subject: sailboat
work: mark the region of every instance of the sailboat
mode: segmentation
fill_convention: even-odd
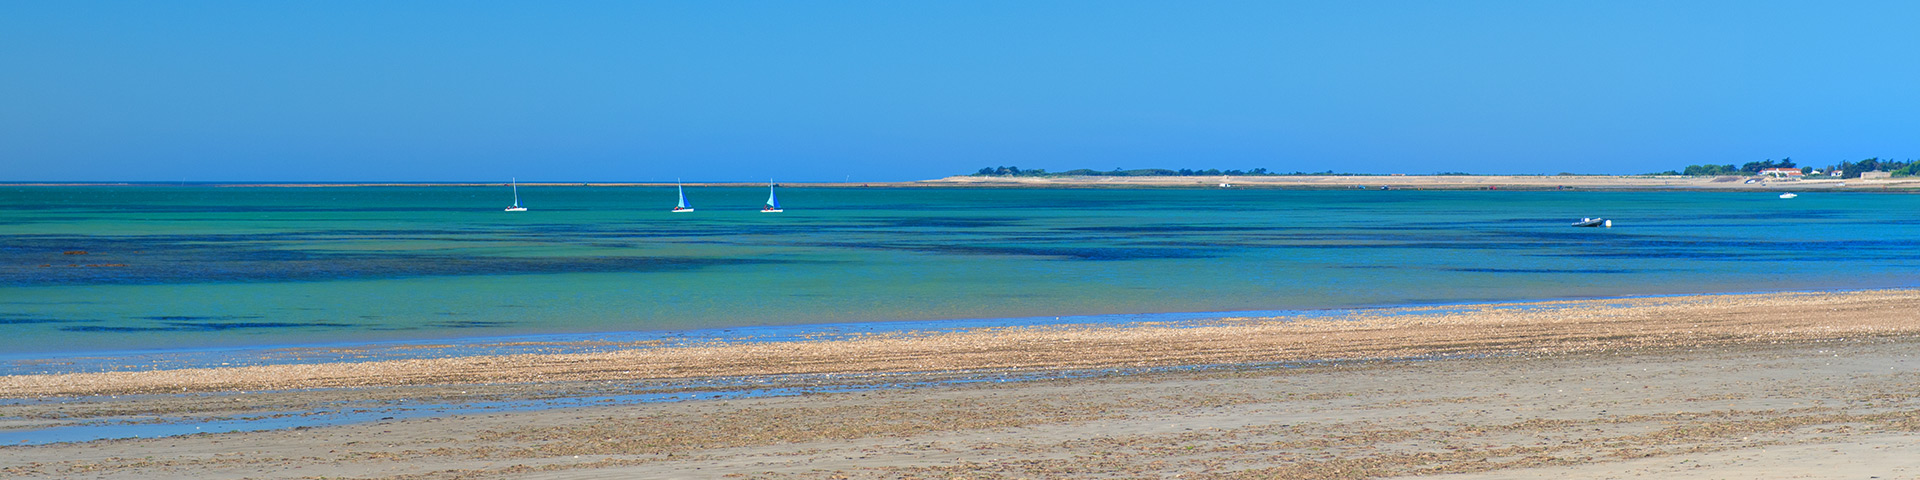
[[[679,197],[677,205],[671,211],[677,213],[682,212],[693,212],[694,208],[690,204],[684,192],[684,186],[677,181],[676,185],[679,191]]]
[[[780,213],[784,211],[781,206],[774,191],[775,185],[770,178],[769,185],[769,197],[766,202],[761,211],[763,213]]]
[[[512,205],[503,210],[507,212],[518,212],[527,211],[528,209],[520,205],[519,202],[517,192],[517,178],[511,180],[514,200]]]

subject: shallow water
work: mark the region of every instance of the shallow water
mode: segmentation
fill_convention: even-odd
[[[697,212],[672,214],[673,188],[521,186],[526,212],[500,212],[510,198],[505,187],[337,187],[99,186],[0,188],[0,357],[15,359],[113,353],[605,332],[674,331],[753,326],[1152,313],[1281,310],[1582,297],[1912,286],[1920,267],[1920,196],[1822,192],[1784,201],[1766,193],[1701,192],[1313,191],[1194,189],[1117,190],[790,188],[780,192],[787,213],[759,214],[764,188],[689,188]],[[1615,219],[1613,229],[1571,228],[1567,224],[1586,215]]]
[[[591,390],[557,391],[526,397],[505,396],[492,400],[345,400],[307,403],[286,409],[253,410],[242,414],[159,414],[67,420],[43,427],[0,430],[0,445],[34,445],[122,438],[149,438],[218,433],[318,427],[428,417],[708,400],[722,400],[989,383],[1009,383],[1070,378],[1083,378],[1181,371],[1278,369],[1330,364],[1326,362],[1285,362],[1281,363],[1055,370],[954,373],[813,374],[706,378],[686,380],[623,383],[600,382]],[[152,396],[126,396],[84,398],[90,402],[135,404]],[[213,402],[228,394],[181,394]],[[1442,357],[1396,358],[1394,361],[1432,361]],[[49,400],[20,400],[11,404],[25,404]]]

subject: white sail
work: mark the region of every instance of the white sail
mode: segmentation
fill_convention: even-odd
[[[687,198],[684,191],[684,186],[677,181],[676,184],[679,194],[678,202],[672,211],[675,212],[692,212],[694,210]]]
[[[775,192],[775,185],[770,179],[769,186],[769,196],[762,210],[765,213],[778,213],[783,211]]]
[[[504,210],[508,212],[513,212],[526,211],[527,209],[521,206],[517,194],[517,178],[511,178],[510,181],[512,186],[513,196],[513,204]]]

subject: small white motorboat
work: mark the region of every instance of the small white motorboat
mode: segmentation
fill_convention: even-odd
[[[1784,199],[1789,199],[1796,198],[1797,194],[1789,192],[1787,193],[1783,193],[1779,195],[1779,198]]]
[[[1574,227],[1611,227],[1611,221],[1603,218],[1583,218],[1582,220],[1571,224]]]

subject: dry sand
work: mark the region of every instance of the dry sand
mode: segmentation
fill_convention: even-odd
[[[1372,310],[1334,317],[1223,320],[1200,325],[1008,328],[770,344],[732,344],[646,348],[603,354],[545,355],[152,372],[0,377],[0,389],[10,397],[109,395],[0,406],[0,427],[22,428],[174,417],[230,417],[325,409],[369,408],[404,400],[454,403],[589,395],[666,385],[713,377],[764,378],[772,385],[828,386],[999,373],[1078,371],[1092,375],[1013,382],[963,383],[782,397],[602,406],[404,419],[330,427],[0,448],[0,475],[9,478],[714,478],[1317,478],[1622,478],[1920,478],[1920,290],[1675,297]]]

